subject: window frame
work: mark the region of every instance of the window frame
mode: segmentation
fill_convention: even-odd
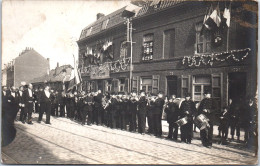
[[[210,31],[209,30],[205,30],[205,31],[201,36],[201,30],[203,27],[203,23],[201,22],[197,23],[196,23],[195,27],[196,31],[196,35],[195,52],[197,54],[201,54],[210,53],[212,49],[211,50],[212,44],[212,36]],[[202,45],[202,52],[199,52],[199,45]],[[207,45],[208,43],[210,46],[210,50],[208,50]],[[202,41],[199,40],[202,38]]]

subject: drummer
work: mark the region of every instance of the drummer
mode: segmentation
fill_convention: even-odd
[[[180,118],[186,118],[187,116],[187,123],[183,125],[180,127],[181,133],[181,142],[184,142],[188,144],[191,144],[192,134],[192,117],[196,109],[195,104],[191,99],[190,93],[185,95],[185,100],[181,103],[180,112]]]
[[[209,91],[206,91],[205,93],[205,97],[201,102],[198,110],[198,114],[202,114],[206,116],[209,120],[209,127],[204,129],[200,131],[200,135],[203,146],[210,148],[211,148],[212,144],[213,131],[213,127],[214,111],[213,100]]]

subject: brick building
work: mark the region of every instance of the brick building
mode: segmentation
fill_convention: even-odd
[[[18,87],[20,86],[22,81],[24,81],[29,84],[31,80],[35,78],[45,74],[50,70],[49,63],[49,59],[47,58],[48,59],[45,58],[33,49],[31,48],[26,48],[22,53],[6,66],[6,70],[7,84],[6,82],[7,87],[9,87],[13,86]]]
[[[232,2],[231,7],[231,23],[229,28],[225,27],[222,29],[202,31],[204,17],[210,7],[214,9],[218,6],[222,15],[229,2],[214,2],[170,1],[147,1],[135,15],[131,20],[133,28],[133,76],[132,89],[139,91],[142,89],[148,92],[156,93],[162,90],[166,95],[175,94],[179,97],[184,97],[185,93],[191,93],[193,101],[200,101],[203,97],[203,93],[207,90],[212,92],[212,96],[219,102],[219,106],[223,106],[227,104],[229,98],[255,96],[257,81],[256,51],[257,21],[257,4],[254,2]],[[82,30],[81,35],[78,41],[79,51],[79,66],[81,70],[84,88],[90,90],[94,90],[101,89],[102,91],[129,92],[129,64],[130,50],[129,45],[125,43],[127,34],[126,19],[122,17],[122,13],[127,9],[124,7],[106,16],[98,14],[97,21]]]

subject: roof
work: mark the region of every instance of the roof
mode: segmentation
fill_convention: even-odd
[[[65,76],[66,79],[63,81],[67,82],[65,81],[70,81],[70,79],[71,73],[73,69],[71,65],[62,65],[64,66],[56,67],[56,68],[51,70],[49,73],[49,74],[50,75],[46,74],[40,77],[36,78],[31,81],[31,83],[36,83],[48,81],[49,82],[62,82],[64,78],[64,76]],[[64,75],[63,72],[63,70],[66,71],[66,74]]]
[[[122,24],[123,24],[125,20],[124,19],[122,16],[123,11],[125,10],[126,6],[122,8],[121,8],[110,14],[102,17],[82,30],[79,40],[81,40],[87,37],[88,36],[92,36],[106,29],[108,29],[117,25]],[[181,2],[185,1],[183,0],[162,0],[162,1],[155,0],[153,1],[147,1],[138,12],[136,15],[136,17],[138,17],[155,13],[161,10],[175,5],[180,3]],[[102,26],[103,22],[107,21],[108,19],[108,21],[107,25],[105,29],[102,29]],[[157,4],[158,7],[156,8],[152,5],[150,4],[155,3],[155,1],[157,1],[158,5]],[[88,30],[90,30],[91,28],[91,32],[87,35]]]

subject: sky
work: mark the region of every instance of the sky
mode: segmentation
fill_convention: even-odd
[[[78,40],[82,29],[96,20],[96,14],[99,13],[109,14],[116,10],[129,4],[129,0],[110,1],[78,0],[77,1],[67,0],[3,0],[2,5],[2,67],[13,59],[14,59],[27,47],[31,47],[46,58],[50,58],[50,67],[51,69],[55,68],[58,61],[60,66],[67,64],[74,65],[73,53],[77,59],[78,53],[78,49],[76,41]]]

